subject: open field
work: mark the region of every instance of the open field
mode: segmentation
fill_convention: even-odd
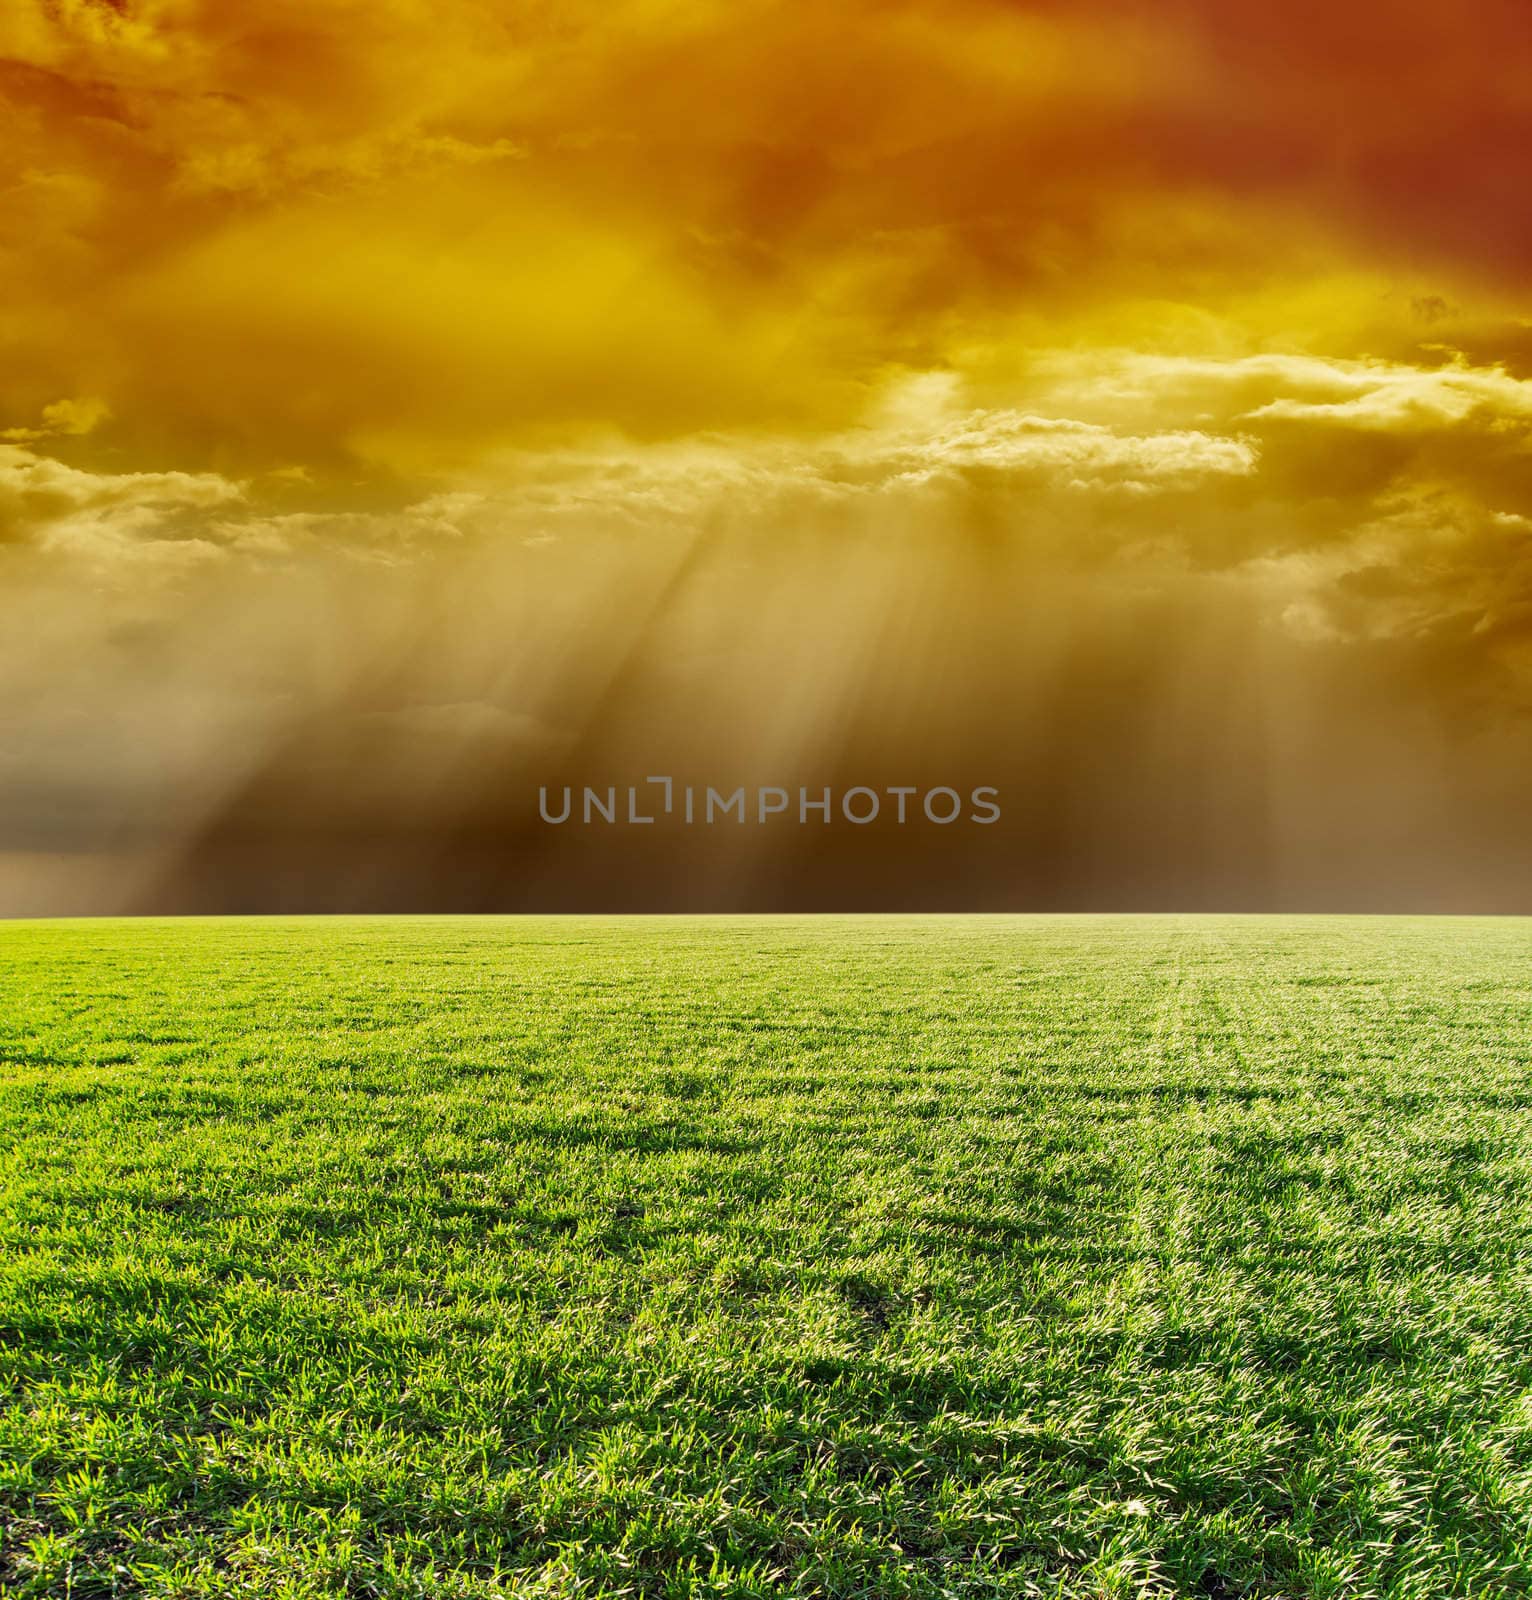
[[[1532,925],[1512,920],[823,918],[647,921],[446,919],[0,924],[0,1595],[979,1595],[1532,1595]]]

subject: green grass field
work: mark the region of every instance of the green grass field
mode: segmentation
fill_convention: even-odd
[[[0,924],[0,1594],[7,1596],[1532,1595],[1532,924],[1508,920],[828,918],[767,920],[421,919]]]

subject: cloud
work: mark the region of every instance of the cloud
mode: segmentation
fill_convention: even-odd
[[[1123,435],[1105,426],[1067,418],[1042,417],[1014,412],[973,412],[930,437],[889,453],[890,466],[908,460],[911,470],[923,473],[983,471],[1000,476],[1022,476],[1060,483],[1073,490],[1120,490],[1145,493],[1192,486],[1212,478],[1250,475],[1256,469],[1257,451],[1249,438],[1221,437],[1194,429]]]
[[[1039,351],[1029,362],[1044,391],[1063,404],[1082,403],[1098,409],[1152,409],[1170,416],[1199,416],[1230,424],[1267,418],[1305,418],[1404,431],[1450,425],[1477,418],[1532,419],[1532,381],[1511,376],[1502,365],[1475,365],[1448,347],[1431,346],[1432,361],[1406,362],[1294,352],[1267,352],[1218,357],[1105,348],[1087,351]]]
[[[0,440],[15,442],[32,442],[53,436],[78,437],[89,434],[111,415],[110,407],[98,398],[66,399],[46,404],[42,409],[40,421],[36,427],[17,427],[0,430]]]
[[[188,538],[200,543],[207,524],[199,519],[242,498],[242,486],[214,473],[155,472],[103,473],[77,468],[14,443],[0,444],[0,544],[31,545],[99,557],[136,546]]]
[[[1502,368],[1474,369],[1462,363],[1428,371],[1384,363],[1312,363],[1305,388],[1310,393],[1328,391],[1334,398],[1276,398],[1248,413],[1250,420],[1265,418],[1314,421],[1394,432],[1421,432],[1475,422],[1494,427],[1523,427],[1532,420],[1532,380],[1512,378]]]
[[[985,341],[1101,344],[1201,315],[1210,342],[1335,344],[1369,334],[1387,292],[1389,338],[1419,338],[1416,302],[1499,314],[1519,294],[1532,254],[1507,157],[1532,131],[1515,72],[1526,13],[1500,0],[1474,0],[1447,23],[1431,6],[1302,7],[1280,22],[1193,0],[1152,13],[1104,0],[1068,6],[966,0],[946,9],[856,2],[831,16],[778,0],[657,6],[637,0],[536,9],[349,0],[147,0],[132,7],[16,0],[0,23],[5,133],[15,175],[0,216],[0,279],[11,350],[0,383],[0,410],[28,416],[62,392],[101,394],[134,465],[256,473],[306,457],[313,469],[411,480],[462,467],[484,451],[604,425],[650,439],[730,426],[825,432],[846,426],[890,367],[938,368]]]
[[[858,427],[817,437],[785,441],[757,434],[710,434],[650,445],[608,440],[592,447],[515,454],[498,458],[492,471],[480,476],[478,500],[459,500],[459,527],[543,532],[558,528],[575,537],[585,528],[718,525],[765,538],[801,526],[804,514],[856,510],[873,520],[906,503],[936,509],[942,496],[1061,495],[1079,500],[1185,492],[1225,478],[1246,478],[1257,470],[1258,452],[1251,439],[1188,429],[1137,432],[1069,418],[1005,409],[966,409],[957,386],[926,384],[930,374],[904,378],[872,407],[869,421]],[[923,417],[913,415],[902,396],[923,391],[941,398]],[[937,538],[952,531],[938,519],[930,530]],[[419,519],[434,501],[410,513]]]
[[[554,544],[607,561],[613,541],[638,537],[680,547],[706,534],[748,547],[800,547],[809,573],[818,547],[871,538],[889,545],[987,544],[1011,548],[1037,570],[1118,571],[1170,591],[1197,571],[1234,573],[1256,596],[1267,587],[1266,613],[1330,638],[1400,636],[1462,616],[1510,616],[1527,569],[1518,559],[1528,495],[1529,382],[1454,357],[1432,366],[1282,353],[1213,358],[1097,350],[1035,352],[1015,386],[1020,405],[974,406],[976,383],[953,369],[891,374],[849,428],[788,438],[762,430],[715,431],[653,442],[600,435],[586,444],[503,451],[466,470],[455,485],[369,508],[324,503],[332,491],[305,471],[285,468],[252,485],[213,474],[89,472],[12,445],[0,460],[0,493],[10,539],[45,546],[58,559],[155,548],[167,559],[239,558],[259,564],[311,561],[333,553],[353,562],[443,569],[462,551]],[[1474,576],[1486,564],[1500,574],[1491,587]]]

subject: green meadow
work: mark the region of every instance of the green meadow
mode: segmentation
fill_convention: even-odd
[[[846,918],[761,919],[325,919],[0,923],[0,1596],[91,1596],[1523,1596],[1532,1594],[1532,924],[1509,919]]]

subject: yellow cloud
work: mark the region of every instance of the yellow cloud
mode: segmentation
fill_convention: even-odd
[[[1481,370],[1462,364],[1428,370],[1386,364],[1317,362],[1304,387],[1310,394],[1327,391],[1337,397],[1330,399],[1283,397],[1268,402],[1249,413],[1252,420],[1264,417],[1306,420],[1400,432],[1449,427],[1471,420],[1514,426],[1532,419],[1532,381],[1513,378],[1500,368]]]
[[[213,473],[192,474],[179,472],[99,473],[73,467],[15,444],[0,444],[0,544],[34,544],[62,552],[87,552],[95,558],[117,547],[150,539],[168,539],[179,524],[184,536],[193,536],[187,520],[241,499],[241,486]]]
[[[40,423],[34,427],[16,427],[0,430],[0,439],[16,442],[30,442],[53,436],[82,436],[90,433],[111,415],[110,407],[99,398],[58,400],[42,407]]]

